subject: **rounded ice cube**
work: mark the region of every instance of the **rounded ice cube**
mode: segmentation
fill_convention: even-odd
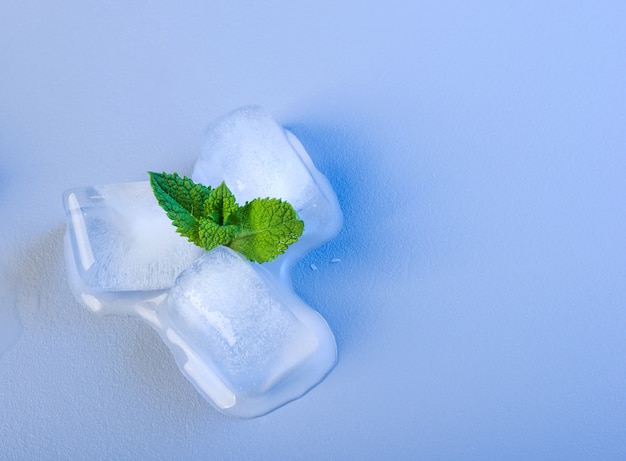
[[[307,152],[296,137],[276,123],[269,113],[259,106],[252,105],[237,109],[212,122],[207,128],[202,152],[194,168],[192,179],[205,185],[218,186],[223,180],[234,194],[240,204],[258,198],[271,197],[286,200],[292,205],[305,224],[303,235],[281,256],[266,267],[279,274],[287,283],[290,269],[308,252],[335,237],[342,226],[342,214],[336,194],[326,177],[316,168]]]
[[[108,314],[131,314],[132,306],[143,298],[149,299],[171,287],[177,275],[205,251],[180,236],[156,200],[149,183],[148,181],[77,188],[66,191],[63,198],[68,223],[65,241],[65,257],[70,287],[77,298],[93,311]]]
[[[336,362],[336,347],[333,335],[322,317],[308,306],[289,288],[276,282],[275,278],[259,264],[247,262],[239,253],[220,246],[205,254],[179,275],[164,306],[162,324],[167,326],[164,337],[172,349],[181,369],[201,393],[207,397],[219,411],[239,417],[253,417],[262,415],[299,397],[322,380]]]

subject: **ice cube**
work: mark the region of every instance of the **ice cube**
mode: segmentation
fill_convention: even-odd
[[[266,111],[258,106],[245,106],[218,119],[207,127],[202,153],[195,166],[192,177],[197,182],[214,187],[224,181],[234,194],[240,204],[258,197],[270,197],[283,199],[292,204],[305,225],[303,234],[276,263],[268,266],[277,270],[286,281],[290,268],[309,251],[334,237],[340,230],[342,223],[342,215],[335,192],[325,176],[318,171],[307,152],[295,136],[278,125]]]
[[[260,107],[250,106],[234,112],[213,124],[208,130],[205,149],[194,170],[194,180],[215,187],[224,180],[242,204],[257,197],[275,197],[290,201],[305,224],[304,234],[284,254],[272,262],[261,265],[249,262],[230,249],[219,247],[207,253],[180,236],[156,201],[148,182],[109,185],[73,189],[63,194],[68,225],[65,240],[67,270],[70,287],[78,300],[97,313],[141,316],[154,327],[171,350],[182,372],[215,407],[224,413],[239,417],[256,417],[269,412],[301,396],[322,380],[335,364],[337,356],[335,340],[324,319],[300,299],[291,288],[290,269],[306,252],[332,238],[341,226],[342,216],[335,193],[326,179],[315,167],[305,150],[294,136],[280,127]]]
[[[239,417],[254,417],[268,412],[300,396],[323,379],[336,362],[336,348],[333,336],[324,320],[310,308],[288,287],[277,285],[275,277],[258,264],[251,264],[238,253],[224,247],[217,247],[197,260],[178,277],[161,314],[164,331],[164,337],[174,351],[182,370],[195,385],[221,411]]]
[[[181,237],[154,197],[148,181],[78,188],[67,191],[64,195],[64,202],[68,223],[65,248],[70,285],[77,296],[93,310],[98,311],[108,305],[103,313],[112,313],[111,299],[119,300],[125,296],[136,300],[139,293],[147,293],[150,298],[155,292],[169,289],[180,272],[204,252],[204,251]]]

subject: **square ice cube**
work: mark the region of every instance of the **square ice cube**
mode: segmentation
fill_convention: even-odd
[[[285,403],[298,397],[319,382],[334,365],[336,358],[336,348],[333,336],[323,319],[306,305],[289,289],[275,283],[275,279],[258,264],[250,263],[239,254],[225,247],[217,247],[197,260],[178,277],[165,304],[163,324],[172,327],[164,333],[167,340],[185,352],[178,357],[179,363],[190,379],[219,409],[236,416],[251,417],[266,413]]]
[[[113,293],[153,292],[170,288],[179,273],[204,252],[180,236],[155,199],[148,181],[70,189],[64,193],[64,203],[68,224],[66,236],[66,255],[70,284],[75,293],[94,310],[99,310],[104,303],[98,300],[103,296],[111,298]]]
[[[292,205],[305,224],[303,235],[278,261],[284,277],[293,264],[309,251],[334,237],[340,230],[342,223],[342,214],[335,192],[325,176],[316,168],[307,152],[295,136],[277,124],[268,112],[258,106],[245,106],[221,117],[210,124],[206,131],[202,152],[195,166],[192,178],[196,181],[211,186],[218,186],[223,180],[234,194],[240,204],[258,198],[271,197],[286,200]]]

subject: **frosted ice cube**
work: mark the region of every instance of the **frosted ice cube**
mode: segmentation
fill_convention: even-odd
[[[236,111],[212,124],[207,133],[205,149],[194,170],[194,180],[215,187],[224,179],[241,204],[257,197],[279,197],[292,203],[306,226],[300,239],[275,261],[261,265],[249,262],[230,249],[219,247],[207,253],[179,236],[154,197],[148,182],[78,188],[65,192],[64,198],[68,226],[64,240],[69,284],[78,300],[94,311],[100,313],[140,316],[154,327],[171,350],[182,372],[215,407],[224,413],[240,417],[256,417],[269,412],[301,396],[322,380],[335,364],[337,353],[333,335],[323,318],[300,299],[291,288],[290,269],[306,252],[332,238],[340,230],[342,217],[336,196],[326,178],[318,171],[297,139],[277,125],[265,111],[253,105]]]
[[[156,201],[148,181],[78,188],[64,192],[64,202],[68,223],[65,248],[70,284],[75,294],[92,309],[96,311],[125,295],[134,300],[145,296],[139,293],[148,293],[152,297],[156,291],[169,289],[180,272],[204,252],[181,237]],[[117,309],[109,308],[104,311],[111,314]],[[120,308],[125,309],[122,302]]]
[[[323,379],[336,362],[336,348],[333,336],[324,320],[301,300],[290,288],[276,282],[276,278],[257,264],[251,264],[239,254],[225,247],[217,247],[197,260],[178,277],[160,314],[166,340],[174,352],[181,368],[191,381],[221,411],[238,417],[254,417],[268,412],[300,396]]]
[[[286,281],[290,268],[307,252],[334,237],[340,230],[342,223],[342,215],[336,195],[326,177],[317,170],[307,152],[295,136],[278,125],[266,111],[258,106],[246,106],[229,113],[210,124],[206,131],[203,149],[194,169],[192,177],[195,181],[215,187],[224,181],[234,194],[240,204],[258,197],[273,197],[285,200],[292,204],[305,225],[303,234],[276,263],[269,264],[273,270],[278,270]]]

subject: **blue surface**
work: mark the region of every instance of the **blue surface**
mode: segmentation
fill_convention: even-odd
[[[234,1],[227,6],[112,1],[88,7],[84,2],[7,1],[0,4],[0,209],[5,218],[0,243],[24,331],[0,360],[0,459],[605,459],[626,459],[626,27],[626,9],[621,2],[525,2],[515,6],[493,2],[316,2],[309,6],[277,1],[260,5]],[[215,412],[180,375],[170,354],[150,328],[133,319],[97,317],[85,311],[72,298],[66,285],[62,257],[63,214],[60,193],[69,187],[145,179],[147,170],[190,172],[200,148],[203,127],[216,117],[249,102],[260,104],[297,135],[337,191],[346,221],[338,238],[310,254],[293,272],[296,291],[326,318],[337,337],[340,359],[332,375],[305,397],[265,417],[250,421],[231,420]]]

